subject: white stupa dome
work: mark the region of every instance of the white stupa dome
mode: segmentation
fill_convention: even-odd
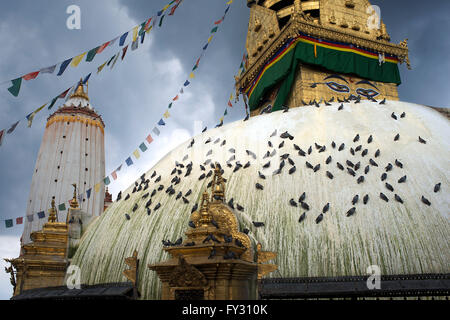
[[[162,240],[184,237],[193,205],[199,202],[202,194],[213,176],[199,180],[200,175],[210,172],[210,164],[204,164],[207,159],[220,162],[226,179],[226,202],[230,199],[244,207],[243,211],[235,210],[241,229],[247,228],[254,247],[259,241],[265,250],[278,252],[276,262],[279,272],[268,276],[297,277],[365,275],[369,265],[379,265],[383,274],[450,273],[450,197],[448,191],[450,176],[450,128],[448,119],[432,108],[406,102],[388,101],[384,106],[367,100],[360,103],[345,103],[343,110],[338,111],[339,104],[301,107],[253,117],[246,121],[240,120],[206,132],[194,137],[195,144],[189,148],[191,140],[185,142],[169,153],[145,174],[145,179],[150,179],[148,189],[134,192],[135,183],[123,191],[121,200],[115,202],[90,226],[73,258],[72,263],[81,267],[82,282],[88,284],[125,281],[122,271],[127,267],[123,260],[137,250],[141,264],[139,271],[139,289],[144,299],[160,298],[160,282],[155,272],[148,270],[147,265],[164,261],[169,257],[162,249]],[[296,168],[295,173],[287,157],[281,174],[272,174],[280,165],[280,156],[288,153]],[[347,160],[360,165],[354,177],[347,172]],[[184,196],[191,189],[188,205],[176,197],[180,190]],[[298,201],[304,191],[309,210],[302,208]],[[315,222],[328,202],[329,208],[320,223]],[[153,196],[142,197],[151,192],[163,184],[164,188]],[[234,171],[238,160],[243,166],[249,161],[251,166]],[[186,177],[186,166],[192,161],[192,172]],[[306,162],[321,168],[315,172],[306,166]],[[256,228],[251,221],[264,222],[265,226]],[[294,137],[284,139],[279,136],[286,131]],[[165,192],[171,184],[176,192],[171,195]],[[150,200],[151,215],[147,214],[146,203]],[[316,144],[327,147],[322,153],[316,148]],[[171,182],[176,175],[182,180],[177,184]],[[302,157],[294,144],[307,153]],[[347,217],[347,212],[354,207],[355,213]],[[387,196],[388,202],[380,198],[380,192]],[[337,161],[344,166],[344,171],[337,168]],[[395,193],[401,198],[403,203],[395,201]],[[431,204],[427,205],[421,200],[423,195]],[[364,176],[364,182],[356,183],[359,176]],[[434,188],[439,182],[441,189],[435,193]],[[387,173],[385,167],[390,163],[393,167]],[[263,190],[256,189],[256,182],[263,186]],[[369,196],[367,204],[362,203],[365,195]],[[305,212],[306,218],[300,223],[299,218]],[[355,195],[359,196],[358,202],[352,205]],[[380,177],[383,173],[388,175],[383,182]],[[396,165],[396,159],[402,164],[403,169]],[[290,203],[291,198],[296,202],[297,208]],[[171,175],[174,168],[182,171]],[[395,191],[387,190],[387,182]],[[366,148],[368,153],[363,158],[362,153]],[[257,155],[255,160],[247,150]],[[264,159],[267,153],[277,153]],[[396,121],[391,116],[392,112],[398,117]],[[420,144],[419,136],[427,142]],[[270,161],[270,168],[262,167]],[[398,182],[405,175],[407,181]],[[232,169],[225,164],[229,159]],[[360,140],[352,142],[358,134]],[[342,142],[346,147],[339,151]],[[368,144],[369,135],[374,139]],[[327,177],[327,170],[334,178]],[[374,156],[379,148],[380,156]],[[159,202],[161,208],[154,210]],[[185,165],[176,167],[176,162]],[[326,163],[330,155],[332,162]],[[353,156],[350,148],[356,150]]]

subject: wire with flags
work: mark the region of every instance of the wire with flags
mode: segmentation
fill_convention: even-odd
[[[137,37],[136,39],[133,32],[133,36],[125,46],[126,37],[127,39],[128,32],[124,33],[119,40],[121,49],[115,54],[100,65],[95,68],[96,71],[90,73],[83,78],[82,83],[86,85],[93,73],[98,75],[107,65],[112,71],[119,57],[121,57],[120,61],[123,61],[131,44],[131,51],[135,50],[139,47],[138,43],[144,43],[145,35],[149,33],[157,22],[159,16],[162,16],[159,24],[161,27],[161,19],[166,15],[162,14],[169,8],[171,4],[176,3],[170,10],[169,15],[173,15],[176,9],[183,0],[176,0],[171,2],[153,16],[141,24],[131,30],[137,30],[137,27],[141,26],[141,30],[137,32]],[[0,148],[3,143],[3,141],[7,134],[12,134],[22,119],[23,120],[27,120],[28,128],[31,128],[35,115],[48,106],[47,110],[51,110],[58,100],[59,99],[64,99],[67,101],[70,97],[72,92],[75,90],[79,83],[79,80],[70,87],[38,108],[21,119],[15,122],[8,127],[0,130]],[[82,60],[78,60],[77,65]],[[106,46],[100,51],[102,51],[107,47]],[[152,25],[149,24],[153,21]]]
[[[85,198],[89,199],[93,191],[97,193],[100,191],[102,184],[107,186],[112,183],[110,176],[112,177],[113,181],[118,179],[118,172],[121,171],[124,164],[128,167],[134,165],[133,157],[135,161],[139,159],[142,153],[147,151],[148,147],[161,132],[160,129],[166,125],[165,118],[166,120],[171,117],[169,110],[184,92],[184,88],[186,88],[195,77],[194,71],[199,68],[199,63],[214,35],[218,30],[219,25],[224,21],[227,14],[233,1],[233,0],[226,1],[227,6],[221,19],[214,22],[215,26],[211,29],[209,37],[206,44],[203,46],[201,55],[196,61],[187,79],[183,84],[178,94],[172,99],[163,115],[147,136],[144,141],[139,144],[138,148],[133,151],[132,155],[126,158],[125,162],[121,164],[109,175],[85,191],[77,196],[79,203]],[[23,224],[24,219],[25,217],[16,217],[18,218],[4,220],[5,226],[7,228],[12,228],[16,220],[16,225]],[[39,211],[41,212],[25,216],[29,221],[33,221],[36,214],[39,219],[46,218],[46,211]],[[70,203],[71,199],[67,200],[56,207],[61,211],[66,211],[66,203]],[[90,74],[83,79],[83,83],[86,83],[91,74]],[[232,93],[228,102],[230,103],[233,97]],[[239,72],[243,71],[241,67]],[[66,95],[70,88],[66,91]]]
[[[66,70],[69,65],[74,68],[78,66],[83,60],[86,62],[92,62],[97,55],[103,52],[106,48],[114,45],[119,40],[119,47],[122,47],[128,35],[132,34],[132,48],[138,46],[139,36],[142,42],[146,34],[155,26],[159,17],[159,27],[161,27],[166,11],[173,4],[174,4],[167,15],[173,15],[183,0],[174,0],[165,5],[165,6],[153,16],[119,36],[102,44],[75,56],[47,67],[42,68],[37,71],[30,72],[18,78],[1,82],[0,85],[9,84],[11,85],[7,89],[15,98],[19,95],[23,80],[28,81],[35,79],[41,74],[55,74],[60,77]]]

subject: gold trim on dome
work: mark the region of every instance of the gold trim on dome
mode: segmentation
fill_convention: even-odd
[[[104,133],[104,128],[102,124],[99,120],[92,119],[80,116],[58,115],[53,115],[48,121],[46,125],[46,129],[47,128],[52,124],[56,122],[80,122],[84,124],[87,124],[92,126],[99,127],[102,133]]]

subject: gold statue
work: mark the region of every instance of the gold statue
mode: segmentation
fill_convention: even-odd
[[[49,223],[53,223],[57,222],[57,210],[55,204],[55,198],[53,195],[51,203],[51,208],[49,210],[49,216],[48,221]]]
[[[76,183],[73,183],[72,185],[74,188],[73,198],[70,202],[70,207],[74,209],[78,208],[77,195],[77,187]]]

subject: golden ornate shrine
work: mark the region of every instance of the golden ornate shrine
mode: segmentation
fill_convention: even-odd
[[[253,249],[250,239],[247,234],[239,232],[238,222],[233,210],[225,202],[225,183],[218,165],[216,165],[212,183],[212,192],[211,196],[205,191],[202,196],[200,210],[192,213],[190,219],[191,229],[185,232],[187,238],[181,245],[167,246],[163,248],[173,257],[164,263],[149,265],[150,269],[156,271],[162,282],[162,299],[172,300],[177,299],[196,299],[219,300],[242,299],[256,298],[256,277],[258,270],[258,265],[254,261]]]

